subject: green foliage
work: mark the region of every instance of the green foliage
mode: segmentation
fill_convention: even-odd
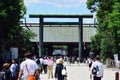
[[[120,20],[119,22],[120,18],[120,1],[118,0],[108,0],[110,1],[104,0],[87,0],[87,8],[92,12],[96,12],[96,16],[99,24],[97,28],[98,30],[97,34],[91,39],[92,41],[91,45],[94,47],[91,47],[91,49],[96,51],[100,51],[100,56],[102,57],[103,61],[107,58],[112,56],[113,54],[118,53],[119,53],[120,46],[119,48],[118,44],[120,43]],[[95,45],[96,43],[100,45],[97,45],[97,48]],[[97,36],[98,38],[99,36],[99,41],[96,40],[98,40]],[[97,35],[99,34],[100,36]]]
[[[18,39],[17,42],[18,46],[21,47],[22,50],[31,52],[31,54],[34,50],[34,46],[31,42],[31,41],[29,40],[34,39],[35,36],[38,36],[33,32],[29,30],[23,29],[22,29],[20,33],[17,35],[20,35],[16,38]]]
[[[54,50],[57,49],[61,49],[66,51],[68,47],[65,45],[55,45],[53,46]]]
[[[38,36],[30,30],[23,29],[21,33],[21,35],[25,38],[23,39],[28,39],[31,40],[29,39],[34,39],[35,36]]]
[[[18,45],[18,42],[19,44],[21,40],[21,44],[18,46],[22,45],[22,42],[24,42],[22,37],[24,36],[19,32],[22,32],[22,27],[21,29],[20,24],[19,22],[21,18],[23,18],[26,13],[26,8],[24,4],[24,0],[0,0],[0,43],[1,41],[0,46],[0,53],[4,53],[3,52],[6,46],[11,45]],[[0,54],[0,59],[2,59],[1,56],[2,58],[2,54]]]
[[[116,49],[115,45],[116,47],[115,42],[115,40],[111,37],[107,36],[103,36],[105,37],[101,39],[101,45],[100,46],[101,50],[100,54],[101,53],[100,55],[103,59],[104,62],[106,58],[109,58],[113,56],[113,54],[117,53]]]
[[[32,39],[37,35],[35,33],[30,30],[23,29],[22,27],[18,27],[15,31],[12,32],[10,36],[11,36],[11,40],[8,40],[10,41],[6,44],[18,47],[20,51],[21,50],[23,53],[25,51],[33,53],[34,49],[34,46],[30,40],[31,39]],[[17,26],[16,25],[16,27],[17,27]],[[14,30],[14,29],[13,28],[13,30]]]
[[[113,9],[112,13],[109,14],[109,18],[108,23],[109,25],[108,26],[109,30],[114,34],[112,35],[116,35],[120,34],[119,31],[120,33],[120,3],[115,3],[114,7],[113,5],[114,11]]]
[[[101,37],[102,37],[101,33],[97,33],[96,35],[91,37],[91,40],[90,49],[93,53],[94,52],[95,55],[99,55],[100,51],[100,45]]]
[[[120,54],[119,52],[120,48],[120,44],[119,46],[120,40],[120,2],[118,3],[119,2],[115,2],[115,6],[114,4],[112,13],[109,14],[108,25],[109,30],[114,38],[115,40],[116,49],[118,54]]]
[[[24,0],[8,0],[10,1],[6,0],[1,0],[0,3],[0,38],[2,38],[6,41],[10,40],[12,37],[10,35],[12,34],[10,33],[16,30],[12,30],[17,28],[15,27],[19,25],[19,22],[20,18],[24,18],[23,17],[26,12],[26,9],[24,5],[24,1],[23,3]]]

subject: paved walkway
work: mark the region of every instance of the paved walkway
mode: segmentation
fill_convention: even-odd
[[[68,76],[67,80],[90,80],[89,75],[89,70],[87,64],[84,64],[82,63],[78,65],[79,64],[73,64],[70,66],[69,64],[65,63],[63,64],[66,65],[67,71],[68,72]],[[120,75],[120,69],[106,68],[104,70],[104,75],[102,80],[115,80],[115,73],[118,71]],[[49,79],[47,78],[47,74],[42,74],[40,75],[41,79],[42,80],[55,80],[55,78],[51,79]],[[54,68],[55,70],[55,65]]]

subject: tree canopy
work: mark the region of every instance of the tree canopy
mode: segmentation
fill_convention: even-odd
[[[0,60],[1,58],[0,66],[1,68],[3,57],[2,59],[5,50],[7,49],[5,48],[10,48],[10,46],[15,46],[22,50],[23,51],[27,51],[31,52],[34,48],[30,40],[31,39],[33,39],[36,35],[36,34],[29,30],[23,29],[20,25],[20,19],[24,18],[24,16],[26,13],[26,8],[24,4],[24,0],[1,0],[0,3]]]
[[[26,8],[24,4],[24,0],[0,0],[0,61],[1,59],[0,64],[0,68],[1,70],[2,60],[2,56],[4,55],[2,55],[6,45],[9,44],[7,43],[13,39],[13,35],[16,34],[16,33],[19,28],[19,21],[26,13]]]
[[[26,13],[26,9],[23,1],[25,0],[9,0],[11,1],[5,0],[1,0],[0,3],[0,29],[1,27],[0,32],[0,39],[4,39],[6,41],[10,39],[12,37],[10,36],[9,36],[12,31],[13,33],[15,29],[16,30],[18,27],[17,26],[19,25],[19,21],[22,17],[23,18]]]
[[[96,12],[96,16],[98,23],[98,32],[97,32],[96,36],[98,36],[100,38],[99,44],[101,45],[98,45],[100,48],[99,47],[100,53],[102,56],[102,58],[105,57],[104,59],[112,56],[110,55],[113,54],[118,53],[119,55],[119,47],[120,49],[119,45],[120,41],[119,42],[120,36],[120,25],[119,27],[120,21],[119,22],[120,18],[120,1],[118,0],[108,0],[110,1],[106,0],[87,0],[86,5],[87,3],[87,8],[92,12]],[[97,34],[100,34],[102,36],[99,36]],[[95,43],[98,43],[96,40]],[[94,49],[93,46],[92,48]],[[92,41],[93,43],[93,40]]]

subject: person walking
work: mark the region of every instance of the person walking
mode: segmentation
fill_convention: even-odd
[[[47,73],[47,59],[48,58],[44,57],[43,62],[43,69],[42,73],[48,74]]]
[[[55,74],[55,78],[58,80],[66,80],[67,78],[66,79],[67,76],[66,75],[62,75],[62,71],[64,67],[63,63],[63,59],[61,57],[58,61],[57,65],[56,63]]]
[[[13,60],[12,58],[12,63],[10,67],[10,69],[12,76],[12,80],[17,80],[18,75],[19,71],[19,66],[14,58]]]
[[[20,65],[20,69],[19,73],[18,78],[17,80],[21,80],[20,79],[23,74],[23,80],[29,80],[30,76],[31,77],[35,79],[36,77],[34,76],[39,76],[39,69],[37,63],[33,60],[31,59],[32,55],[33,54],[27,53],[25,53],[25,61],[23,61]]]
[[[4,74],[4,79],[1,80],[12,80],[12,76],[11,72],[9,68],[10,68],[10,63],[5,62],[3,65],[2,73],[3,71],[5,75]]]
[[[50,77],[53,78],[53,63],[54,65],[53,61],[50,56],[49,56],[47,60],[47,68],[48,80]]]
[[[44,71],[43,66],[43,58],[41,56],[40,59],[39,58],[41,67],[40,73],[42,73]]]
[[[36,64],[37,63],[39,70],[40,73],[41,69],[41,65],[39,57],[38,56],[35,60]]]
[[[89,71],[91,67],[93,62],[95,61],[91,59],[93,58],[90,57],[87,59],[88,63]]]
[[[98,56],[95,57],[95,62],[92,63],[92,65],[90,69],[90,74],[91,72],[90,77],[91,80],[93,75],[93,80],[101,80],[103,76],[104,71],[103,67],[103,63],[101,62],[100,61],[100,57]]]

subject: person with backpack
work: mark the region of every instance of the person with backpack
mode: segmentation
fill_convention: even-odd
[[[10,69],[9,71],[10,65],[10,63],[6,62],[3,64],[3,69],[0,71],[4,73],[4,79],[1,80],[12,80],[12,75]]]
[[[95,61],[91,59],[93,58],[89,57],[88,59],[88,63],[89,71],[91,67],[93,62]]]
[[[39,68],[39,71],[41,71],[41,63],[39,57],[37,57],[35,61],[37,64]]]
[[[53,61],[50,56],[47,58],[47,68],[48,80],[50,77],[53,78],[53,63],[54,65]]]
[[[98,56],[95,57],[95,62],[93,62],[91,67],[90,70],[91,75],[90,73],[90,79],[97,80],[101,80],[103,76],[104,71],[103,64],[104,63],[100,62],[100,57]],[[93,75],[93,79],[92,77]]]
[[[11,75],[12,73],[12,80],[17,80],[18,75],[19,71],[19,65],[17,64],[15,59],[12,59],[12,63],[10,67]]]

